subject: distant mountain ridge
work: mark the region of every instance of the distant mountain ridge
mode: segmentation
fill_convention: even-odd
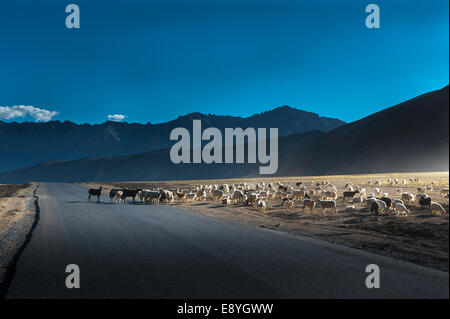
[[[428,93],[327,132],[315,130],[308,132],[281,137],[279,141],[279,168],[276,175],[287,176],[396,172],[447,171],[449,166],[449,86],[442,89]],[[258,176],[258,164],[173,164],[170,160],[168,148],[134,155],[82,159],[78,160],[46,162],[19,170],[0,174],[0,183],[20,183],[31,181],[73,182],[92,181],[132,181],[199,179],[214,179]]]
[[[168,122],[159,124],[142,124],[110,121],[100,124],[76,124],[69,121],[52,121],[44,123],[25,122],[21,123],[14,122],[10,123],[0,121],[0,172],[12,170],[42,162],[53,160],[68,160],[89,157],[96,157],[133,154],[166,148],[170,146],[169,134],[173,128],[184,127],[190,130],[193,119],[202,119],[202,127],[215,127],[222,130],[227,127],[249,127],[260,128],[279,127],[279,136],[285,136],[314,130],[329,131],[346,123],[334,118],[321,117],[317,114],[300,110],[287,106],[283,106],[245,118],[241,117],[195,113],[191,113]]]

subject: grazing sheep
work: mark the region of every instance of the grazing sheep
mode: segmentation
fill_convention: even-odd
[[[353,203],[362,203],[363,201],[363,197],[359,196],[360,197],[355,197],[352,199]]]
[[[320,200],[319,203],[320,207],[324,209],[322,210],[325,212],[327,208],[331,208],[335,214],[337,212],[336,203],[334,200]]]
[[[97,198],[97,202],[100,202],[100,198],[102,189],[102,186],[100,186],[99,189],[89,189],[88,192],[89,196],[88,197],[88,202],[92,202],[91,197],[92,196],[96,196]]]
[[[376,203],[377,202],[379,206],[379,210],[384,211],[386,210],[388,206],[387,206],[386,202],[380,199],[376,199]]]
[[[404,191],[400,188],[397,188],[396,191],[398,195],[401,195],[403,192]]]
[[[385,203],[387,207],[391,207],[392,201],[392,199],[391,199],[386,196],[387,197],[381,197],[383,198],[379,199]]]
[[[444,196],[448,194],[449,194],[449,188],[442,188],[440,191],[440,196]]]
[[[403,205],[404,205],[404,202],[400,199],[394,199],[391,204],[390,207],[394,212],[395,210],[395,206],[398,202],[399,203]]]
[[[434,202],[431,202],[430,207],[430,209],[431,213],[438,212],[440,214],[446,214],[446,212],[444,208],[438,203]]]
[[[397,214],[402,214],[406,215],[410,214],[410,212],[406,207],[404,204],[397,203],[396,205],[395,203],[395,210]]]
[[[406,203],[408,203],[413,201],[414,200],[414,196],[412,194],[404,192],[403,194],[402,192],[401,199]]]

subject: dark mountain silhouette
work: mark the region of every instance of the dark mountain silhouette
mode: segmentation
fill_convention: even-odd
[[[278,127],[280,137],[314,130],[329,131],[346,123],[337,119],[321,117],[317,114],[303,111],[287,106],[282,106],[269,111],[246,118],[229,116],[207,115],[199,113],[192,113],[169,122],[154,125],[150,124],[122,123],[109,121],[102,124],[91,125],[87,124],[80,125],[67,121],[63,122],[53,121],[45,123],[18,122],[8,123],[0,121],[0,171],[7,171],[50,160],[68,160],[89,157],[97,157],[133,154],[170,147],[171,143],[169,136],[172,129],[178,127],[192,128],[192,119],[202,119],[202,127],[216,127],[222,130],[227,127],[258,128]]]
[[[328,132],[314,131],[286,136],[279,139],[279,169],[276,175],[310,175],[393,172],[446,171],[449,165],[449,91],[448,87],[420,96],[357,121],[339,127]],[[0,182],[5,183],[33,181],[102,181],[208,179],[257,176],[259,164],[186,164],[176,165],[170,162],[168,148],[134,155],[96,158],[88,158],[79,160],[47,162],[13,172],[0,174]]]

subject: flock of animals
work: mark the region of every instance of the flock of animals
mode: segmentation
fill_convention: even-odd
[[[419,178],[400,179],[367,181],[367,186],[363,187],[347,182],[340,194],[335,185],[327,181],[317,182],[298,182],[293,185],[289,183],[285,185],[279,182],[241,183],[229,184],[197,185],[184,189],[140,189],[114,188],[110,190],[109,197],[112,202],[125,203],[127,198],[131,198],[134,203],[137,198],[143,203],[150,204],[170,203],[176,201],[182,202],[207,201],[219,202],[224,205],[237,204],[255,207],[259,210],[264,211],[270,203],[281,198],[281,206],[288,209],[294,208],[296,201],[303,205],[303,212],[308,208],[311,212],[316,208],[323,209],[324,213],[328,209],[336,213],[338,198],[344,203],[349,203],[343,210],[348,211],[355,211],[358,204],[367,207],[371,213],[378,214],[382,212],[389,211],[404,215],[410,214],[409,205],[417,205],[428,208],[430,213],[447,214],[442,205],[432,200],[429,195],[435,187],[435,183],[431,180],[430,185],[417,187],[417,193],[413,194],[402,190],[401,186],[406,184],[419,182]],[[92,196],[96,196],[99,202],[103,187],[96,189],[89,189],[89,202]],[[390,195],[381,189],[382,185],[388,185],[395,188],[395,195]],[[449,199],[449,188],[440,188],[440,196]],[[365,187],[374,189],[371,193],[367,192]]]

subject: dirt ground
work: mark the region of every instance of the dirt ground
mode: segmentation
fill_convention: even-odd
[[[440,188],[448,188],[449,180],[448,172],[426,173],[359,175],[308,177],[296,177],[257,179],[212,180],[206,181],[134,182],[104,184],[105,190],[103,199],[111,187],[145,188],[190,189],[197,185],[247,182],[248,183],[279,181],[285,185],[290,184],[297,189],[295,182],[303,181],[308,189],[314,188],[312,182],[328,181],[336,186],[340,195],[337,200],[337,214],[317,208],[303,211],[301,201],[295,202],[294,208],[288,209],[281,206],[281,199],[269,200],[265,211],[260,211],[256,208],[240,204],[224,205],[218,202],[204,201],[197,201],[190,203],[175,202],[171,205],[206,215],[221,218],[300,235],[312,237],[408,261],[448,272],[449,266],[449,201],[440,195]],[[418,193],[417,187],[430,185],[432,180],[434,184],[433,191],[426,192],[432,199],[442,205],[447,213],[443,215],[433,215],[425,208],[420,208],[417,203],[406,205],[412,212],[407,216],[400,216],[389,211],[383,212],[378,216],[371,214],[364,203],[356,204],[341,200],[345,183],[351,182],[355,185],[366,188],[368,195],[376,186],[393,198],[400,198],[395,189],[400,188],[404,191],[414,194]],[[400,180],[418,177],[419,182],[390,186],[386,180],[396,178]],[[356,211],[347,213],[344,209],[348,205],[356,205]],[[373,181],[378,180],[382,182],[381,186],[368,185],[369,179]]]
[[[13,257],[21,246],[25,239],[34,221],[35,214],[34,210],[30,208],[32,198],[31,193],[36,186],[33,182],[28,184],[12,185],[6,185],[0,184],[0,285],[2,284],[7,268]]]

